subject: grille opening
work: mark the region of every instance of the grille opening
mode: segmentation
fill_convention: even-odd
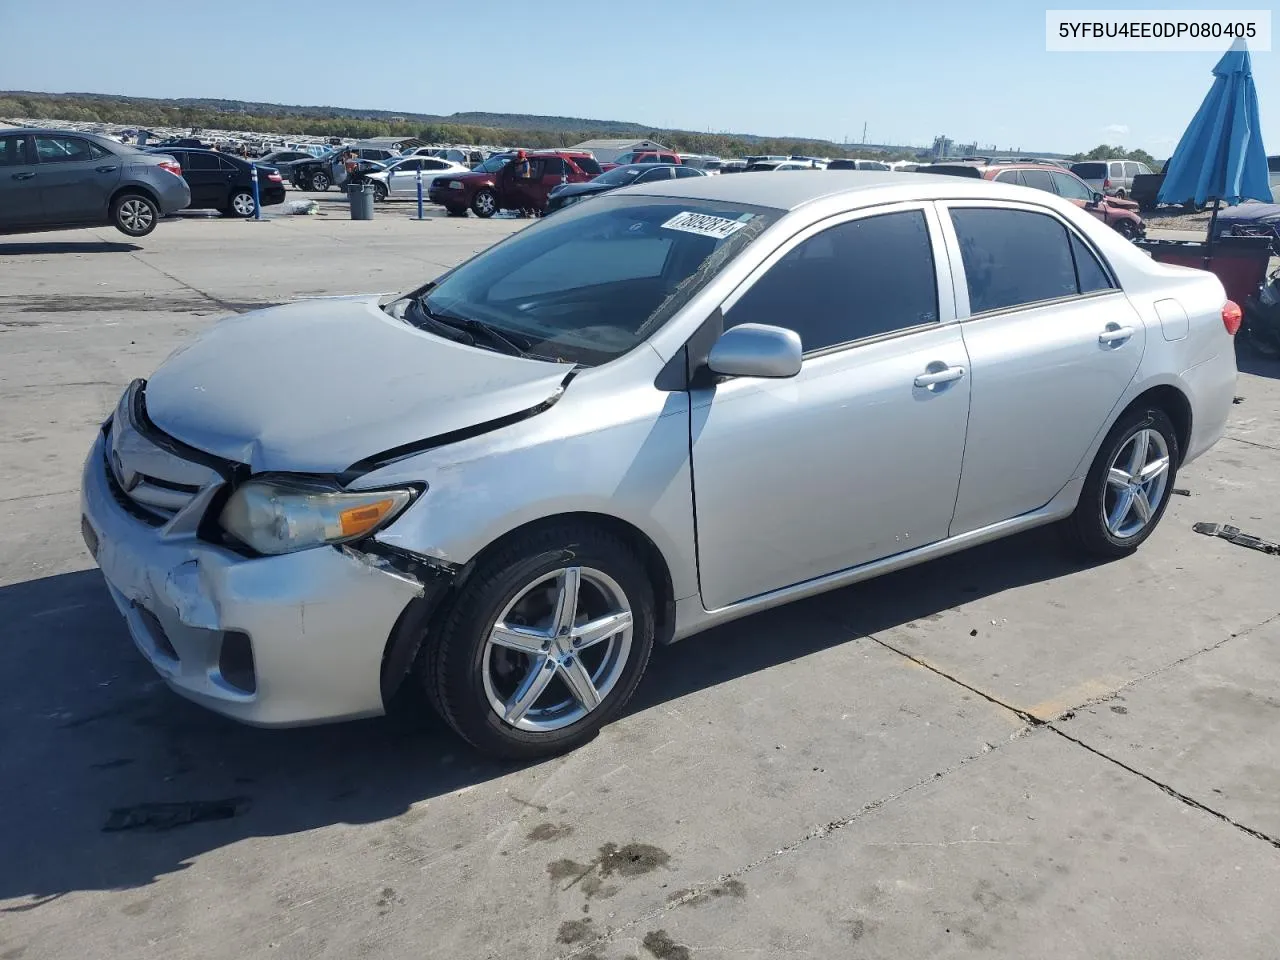
[[[219,663],[219,671],[223,680],[227,683],[247,693],[256,693],[256,675],[252,648],[249,636],[245,633],[238,631],[228,631],[223,634]]]
[[[135,608],[146,627],[153,642],[160,653],[170,659],[176,662],[180,660],[178,653],[171,643],[159,619],[150,611],[143,606],[135,604]]]

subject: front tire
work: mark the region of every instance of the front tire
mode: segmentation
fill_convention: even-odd
[[[376,202],[385,202],[388,198],[388,189],[386,185],[379,181],[374,181],[374,198]]]
[[[1137,234],[1137,229],[1132,220],[1124,219],[1120,219],[1114,225],[1114,229],[1123,237],[1131,241],[1134,240]]]
[[[324,172],[316,172],[310,177],[311,190],[321,192],[327,192],[331,185],[331,180],[328,174]]]
[[[1112,428],[1100,448],[1089,471],[1075,511],[1061,526],[1068,545],[1080,556],[1097,559],[1117,559],[1132,553],[1155,530],[1167,507],[1181,457],[1177,431],[1167,414],[1159,408],[1143,406],[1127,410]]]
[[[138,238],[148,235],[155,227],[160,215],[157,205],[148,197],[139,193],[126,193],[115,199],[111,208],[111,217],[113,225],[128,236]]]
[[[495,193],[488,189],[482,189],[474,196],[471,206],[472,211],[480,218],[485,219],[493,217],[498,212],[498,203]]]
[[[419,664],[427,695],[450,727],[479,750],[502,758],[528,760],[564,752],[591,740],[601,727],[618,716],[638,685],[650,657],[655,631],[655,593],[643,565],[623,541],[590,525],[558,524],[522,535],[485,561],[469,576],[435,636],[429,637]]]

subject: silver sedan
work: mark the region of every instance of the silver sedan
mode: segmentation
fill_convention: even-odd
[[[812,177],[703,177],[624,188],[530,227],[406,296],[298,302],[221,322],[132,386],[94,440],[83,474],[82,530],[141,652],[178,693],[251,724],[290,725],[380,714],[396,695],[421,691],[460,735],[490,754],[527,758],[572,748],[619,714],[640,681],[652,648],[739,617],[1037,526],[1057,523],[1070,546],[1095,558],[1123,557],[1150,536],[1164,513],[1177,471],[1222,436],[1236,382],[1232,342],[1240,315],[1212,274],[1158,264],[1074,205],[1044,192],[956,178],[840,171]]]
[[[453,161],[432,157],[413,156],[390,161],[384,169],[368,175],[367,179],[374,184],[375,199],[380,200],[391,198],[413,198],[417,196],[419,178],[424,202],[434,178],[441,176],[454,176],[471,172],[469,168]]]

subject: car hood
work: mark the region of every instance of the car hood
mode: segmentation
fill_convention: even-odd
[[[448,171],[443,171],[435,176],[443,182],[449,180],[456,180],[471,184],[487,183],[492,184],[494,179],[494,175],[487,173],[480,173],[473,171],[461,171],[450,174]]]
[[[307,300],[227,318],[169,356],[145,385],[147,415],[162,431],[199,450],[249,465],[252,471],[337,473],[388,450],[495,423],[548,406],[558,398],[571,365],[515,357],[457,343],[423,332],[381,311],[378,296]]]

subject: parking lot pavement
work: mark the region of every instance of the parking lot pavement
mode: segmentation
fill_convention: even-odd
[[[0,960],[102,956],[185,958],[649,958],[1004,956],[1273,958],[1280,927],[1273,896],[1280,883],[1280,599],[1274,587],[1280,559],[1192,533],[1193,521],[1224,521],[1279,540],[1280,367],[1247,363],[1228,439],[1182,473],[1163,526],[1134,558],[1086,569],[1063,558],[1045,530],[766,613],[659,650],[628,714],[575,754],[526,767],[483,761],[434,721],[382,720],[302,730],[256,731],[213,716],[169,693],[136,653],[79,540],[76,485],[92,433],[126,385],[223,312],[300,297],[410,288],[522,225],[517,221],[427,220],[380,207],[376,221],[353,224],[340,216],[168,222],[136,244],[97,230],[0,239],[0,829]]]

